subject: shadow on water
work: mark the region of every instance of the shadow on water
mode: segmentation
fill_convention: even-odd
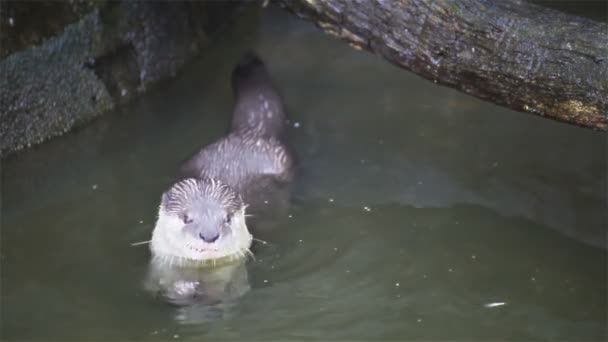
[[[214,339],[549,339],[598,340],[606,336],[606,251],[605,247],[606,207],[606,135],[509,111],[436,86],[395,68],[371,55],[350,49],[281,11],[271,8],[258,18],[254,12],[244,12],[241,24],[189,69],[136,102],[80,130],[2,162],[3,199],[1,253],[2,340],[159,339],[205,338]],[[224,305],[173,306],[148,294],[143,285],[150,257],[146,246],[133,248],[130,243],[149,239],[161,192],[166,188],[178,164],[199,146],[219,137],[228,126],[232,100],[229,84],[229,72],[242,51],[252,46],[261,54],[285,97],[292,122],[290,133],[302,167],[290,212],[281,232],[264,238],[269,244],[256,246],[256,258],[234,272],[240,292]]]

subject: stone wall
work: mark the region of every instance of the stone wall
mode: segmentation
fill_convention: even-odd
[[[185,63],[204,50],[206,43],[233,19],[232,15],[241,3],[234,1],[201,1],[183,2],[137,1],[66,1],[30,2],[17,0],[0,2],[0,123],[0,156],[4,157],[14,152],[62,134],[143,93],[156,83],[174,75]]]

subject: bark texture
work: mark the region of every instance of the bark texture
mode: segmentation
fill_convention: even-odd
[[[608,127],[608,25],[517,0],[278,0],[280,5],[299,16],[316,23],[326,32],[346,41],[355,47],[373,52],[401,67],[440,84],[455,88],[468,94],[506,107],[589,128],[606,131]]]

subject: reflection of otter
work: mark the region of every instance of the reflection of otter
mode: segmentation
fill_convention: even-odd
[[[250,290],[248,276],[244,261],[239,261],[213,268],[179,267],[168,267],[164,264],[152,262],[149,268],[148,276],[144,284],[146,290],[158,297],[178,307],[175,318],[179,324],[195,324],[226,317],[231,313],[231,308],[238,303],[238,299]]]
[[[294,164],[293,157],[283,140],[283,134],[286,118],[281,98],[272,83],[264,65],[256,56],[249,54],[233,69],[232,86],[236,99],[231,128],[226,136],[203,148],[184,163],[180,169],[178,180],[163,194],[151,242],[152,262],[150,275],[152,283],[164,288],[165,295],[174,303],[190,302],[193,297],[203,297],[200,291],[214,291],[215,286],[208,287],[203,278],[208,276],[203,272],[188,271],[189,266],[224,265],[216,269],[209,269],[216,277],[231,276],[233,272],[223,272],[229,267],[243,263],[242,259],[249,251],[252,239],[246,219],[245,210],[284,207],[293,175]],[[223,297],[221,290],[210,297]]]

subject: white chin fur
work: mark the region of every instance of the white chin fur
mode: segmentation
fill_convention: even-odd
[[[183,233],[183,222],[176,215],[167,213],[160,207],[158,218],[152,236],[150,247],[153,257],[157,260],[171,265],[188,266],[214,266],[245,258],[252,242],[252,237],[247,228],[245,221],[245,210],[243,209],[234,215],[231,226],[232,232],[229,236],[222,237],[213,243],[207,243]]]

